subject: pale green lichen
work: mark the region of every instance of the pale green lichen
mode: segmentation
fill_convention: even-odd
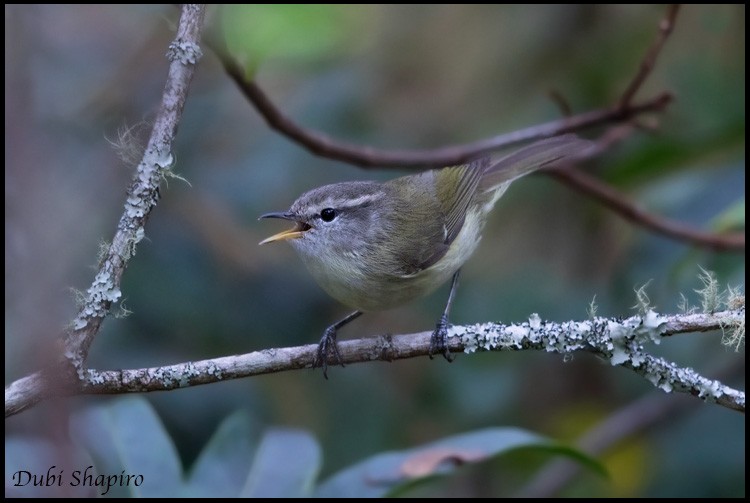
[[[222,368],[218,365],[216,365],[216,364],[212,362],[206,370],[209,375],[215,375],[217,379],[221,380],[222,379],[224,378],[224,374]]]
[[[178,386],[182,388],[188,386],[190,382],[190,378],[198,373],[191,362],[188,362],[185,366],[184,370],[179,374]]]
[[[119,303],[119,307],[117,311],[114,312],[114,317],[118,319],[122,319],[126,318],[132,314],[132,311],[127,308],[124,300]]]
[[[110,247],[110,243],[105,240],[101,240],[98,245],[97,258],[97,263],[100,268],[109,254]]]
[[[612,365],[621,365],[632,369],[647,379],[656,387],[666,392],[679,391],[692,393],[707,401],[727,401],[744,407],[744,393],[729,388],[716,381],[704,378],[689,368],[682,368],[661,358],[654,357],[643,350],[643,345],[650,342],[659,343],[666,328],[669,318],[649,309],[641,316],[635,316],[622,320],[618,319],[596,318],[592,320],[557,323],[544,322],[537,314],[530,316],[528,322],[512,325],[486,323],[463,327],[451,327],[448,335],[460,337],[468,354],[481,349],[488,350],[498,350],[535,349],[561,353],[566,360],[573,352],[582,350],[591,351],[608,359]],[[736,312],[731,319],[737,325]],[[744,317],[741,324],[744,333]]]
[[[161,169],[160,174],[161,178],[165,183],[168,188],[169,186],[169,179],[173,178],[183,182],[192,188],[192,185],[186,178],[181,175],[177,174],[174,170],[176,163],[176,158],[170,154],[170,156],[163,161],[169,164],[160,165]]]
[[[163,177],[165,171],[172,169],[175,165],[175,158],[171,151],[167,151],[155,150],[156,155],[154,161],[153,161],[158,168],[160,168],[160,173]]]
[[[632,352],[628,347],[629,341],[632,340],[632,329],[624,324],[613,321],[608,321],[607,327],[612,343],[612,355],[609,362],[613,365],[620,365],[628,361]]]
[[[744,316],[738,321],[729,321],[721,323],[722,333],[722,344],[730,348],[736,352],[739,352],[745,344],[745,319]]]
[[[97,275],[92,285],[88,290],[89,300],[98,304],[102,302],[117,302],[122,295],[120,289],[114,285],[114,279],[108,270],[102,270]]]
[[[137,244],[145,237],[145,230],[143,226],[138,226],[132,234],[132,236],[126,242],[125,250],[122,258],[126,261],[131,259],[136,253],[137,248]]]
[[[64,356],[75,370],[77,375],[80,380],[84,380],[86,371],[84,368],[84,359],[83,352],[79,350],[74,350],[66,349],[63,353]]]
[[[103,375],[99,373],[89,369],[85,369],[83,373],[85,377],[85,381],[89,384],[94,385],[100,385],[104,384],[106,380]]]
[[[533,313],[529,318],[529,328],[532,330],[537,331],[541,329],[542,321],[540,317],[537,313]]]
[[[142,240],[145,236],[145,229],[142,227],[140,227],[136,229],[132,243],[132,246],[134,246]]]
[[[682,293],[680,293],[680,300],[677,305],[678,309],[685,314],[694,314],[697,310],[696,306],[691,306],[686,296]]]
[[[159,381],[164,387],[170,388],[174,386],[177,381],[174,376],[172,371],[167,368],[159,367],[149,372],[149,381],[154,380]]]
[[[646,291],[647,287],[653,281],[650,279],[644,284],[640,287],[634,289],[636,296],[637,303],[631,309],[636,309],[640,314],[644,314],[653,308],[650,304],[650,300]]]
[[[719,290],[719,284],[714,273],[699,266],[701,273],[699,274],[699,278],[703,284],[703,288],[694,290],[701,296],[701,303],[703,312],[710,314],[716,312],[722,303],[722,297]]]
[[[527,323],[511,325],[488,324],[479,324],[468,327],[451,327],[450,335],[461,337],[466,352],[471,353],[479,350],[536,348],[551,352],[566,354],[592,347],[609,356],[612,365],[621,365],[629,361],[637,368],[643,360],[640,344],[649,341],[658,341],[667,319],[650,310],[644,317],[632,317],[623,321],[600,318],[593,320],[564,322],[560,324],[547,324],[536,314],[532,315]]]
[[[85,304],[87,298],[85,293],[78,289],[71,287],[69,289],[73,295],[75,305],[78,309],[82,308]]]
[[[641,342],[651,341],[658,345],[662,339],[662,333],[667,321],[666,317],[662,316],[650,309],[642,318],[642,322],[639,326],[635,328],[635,333],[638,341]]]
[[[650,309],[644,316],[629,318],[620,322],[609,320],[607,326],[613,344],[611,361],[611,365],[620,365],[629,361],[635,367],[639,367],[643,362],[644,355],[640,346],[645,342],[651,342],[660,343],[663,330],[666,324],[667,319]]]
[[[121,298],[122,294],[119,288],[114,285],[114,279],[111,274],[106,268],[98,272],[83,301],[83,307],[73,322],[73,327],[76,331],[85,328],[88,324],[88,318],[95,317],[102,317],[106,316],[110,304],[116,302]]]
[[[198,45],[192,42],[181,40],[176,40],[169,45],[166,57],[171,61],[179,61],[184,65],[190,64],[195,65],[202,56],[202,51]]]
[[[651,382],[654,386],[659,388],[668,393],[670,393],[673,389],[672,385],[660,374],[651,372],[645,374],[644,377]]]
[[[141,218],[146,214],[147,209],[144,202],[143,198],[136,194],[130,193],[126,199],[125,208],[126,213],[128,217],[132,219]]]
[[[596,295],[594,295],[587,309],[587,313],[589,318],[591,319],[595,319],[597,314],[598,307],[596,303]]]
[[[124,125],[118,128],[116,139],[105,138],[113,148],[117,155],[126,166],[137,165],[142,156],[145,144],[142,138],[147,134],[151,124],[145,121],[142,121],[131,126]]]
[[[732,287],[731,285],[727,287],[726,300],[726,304],[729,309],[733,310],[737,310],[745,307],[745,297],[741,287]]]

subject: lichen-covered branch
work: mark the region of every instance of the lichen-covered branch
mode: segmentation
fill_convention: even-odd
[[[145,237],[145,224],[159,197],[159,186],[162,179],[168,175],[173,163],[172,145],[182,113],[195,67],[202,54],[199,44],[205,11],[205,5],[187,4],[183,6],[175,38],[169,47],[166,55],[170,62],[161,102],[149,139],[128,191],[122,214],[112,241],[100,263],[95,278],[83,297],[79,311],[63,338],[62,353],[59,364],[21,379],[6,387],[6,416],[8,412],[8,397],[11,395],[15,413],[49,396],[59,394],[62,387],[69,386],[74,390],[81,386],[75,379],[84,379],[85,363],[89,349],[112,305],[121,299],[120,283],[123,273],[138,244]]]
[[[710,314],[659,315],[653,311],[623,320],[603,318],[581,321],[547,322],[534,315],[525,323],[508,325],[493,323],[451,327],[449,341],[450,351],[470,353],[480,350],[538,350],[566,354],[584,351],[596,354],[616,365],[631,369],[665,392],[677,391],[690,393],[710,402],[744,412],[744,392],[732,389],[717,381],[700,376],[696,372],[654,357],[644,351],[644,344],[651,342],[657,343],[664,337],[682,333],[716,330],[737,325],[744,321],[745,311],[741,309]],[[251,376],[312,367],[316,356],[317,344],[294,347],[269,349],[246,354],[158,367],[111,371],[85,370],[85,376],[76,389],[68,390],[66,394],[111,394],[168,390]],[[371,337],[339,342],[341,359],[344,364],[412,358],[429,355],[431,331],[413,334]],[[24,388],[33,387],[42,376],[38,373],[6,388],[6,417],[24,409],[22,402],[27,399]]]
[[[205,10],[205,5],[187,4],[183,6],[176,36],[166,53],[170,62],[168,75],[160,107],[150,137],[127,194],[123,212],[113,239],[71,328],[65,335],[65,357],[81,377],[90,346],[113,303],[117,302],[122,295],[120,289],[121,278],[129,260],[135,253],[136,245],[145,237],[145,223],[150,213],[157,203],[159,196],[159,184],[173,164],[172,145],[182,113],[195,66],[202,55],[199,45]]]
[[[534,315],[525,323],[518,325],[501,325],[493,323],[454,328],[454,334],[461,337],[465,351],[509,349],[510,350],[535,349],[564,354],[570,354],[580,351],[591,352],[607,360],[614,366],[621,366],[632,370],[665,392],[685,392],[729,408],[745,412],[745,394],[722,384],[718,381],[705,378],[690,368],[684,368],[645,352],[644,344],[651,342],[659,344],[662,337],[686,332],[705,331],[728,326],[738,326],[744,322],[745,310],[740,310],[709,314],[697,314],[664,316],[650,310],[642,316],[635,316],[622,320],[598,317],[590,320],[559,323],[548,323]]]

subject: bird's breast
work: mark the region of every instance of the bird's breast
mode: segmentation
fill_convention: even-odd
[[[300,253],[302,259],[312,276],[327,293],[340,302],[352,308],[364,311],[378,311],[394,308],[429,294],[448,281],[457,270],[464,264],[477,248],[484,223],[484,215],[477,211],[470,210],[467,214],[463,227],[449,247],[444,256],[430,266],[414,273],[404,274],[388,267],[384,255],[388,255],[387,250],[369,250],[366,255],[348,251],[332,252],[323,259],[317,254]]]

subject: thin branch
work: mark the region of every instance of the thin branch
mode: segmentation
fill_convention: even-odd
[[[599,109],[465,144],[449,146],[426,150],[386,150],[343,142],[315,130],[303,127],[281,111],[255,81],[245,79],[244,70],[229,55],[214,49],[226,71],[247,98],[264,118],[268,126],[297,143],[316,155],[366,168],[434,168],[461,164],[500,149],[525,142],[610,123],[622,122],[644,113],[661,111],[674,99],[670,93],[664,92],[653,98],[624,109],[617,107]]]
[[[672,94],[665,92],[638,105],[632,105],[632,97],[653,69],[658,55],[672,31],[679,6],[673,5],[668,8],[667,15],[661,22],[658,37],[642,61],[640,69],[618,102],[614,107],[571,116],[564,119],[462,145],[457,145],[428,150],[384,150],[342,142],[315,130],[303,127],[283,113],[270,99],[255,81],[247,79],[244,69],[217,43],[211,41],[207,42],[219,59],[227,73],[234,81],[246,97],[261,114],[270,127],[306,148],[313,154],[367,168],[373,167],[396,168],[434,168],[464,163],[496,150],[531,140],[536,140],[608,123],[627,121],[645,112],[661,112],[672,99]]]
[[[618,108],[623,109],[627,109],[630,105],[635,94],[640,88],[655,66],[657,58],[673,29],[679,8],[679,4],[673,4],[668,6],[666,16],[659,22],[659,30],[656,39],[642,60],[638,71],[622,95],[618,103]]]
[[[677,240],[689,242],[697,246],[703,246],[717,250],[745,251],[745,238],[744,233],[732,233],[720,234],[702,231],[682,223],[646,211],[638,207],[621,193],[609,185],[572,166],[568,166],[560,169],[548,169],[546,173],[570,186],[587,194],[625,219],[658,233]]]
[[[83,376],[83,370],[89,349],[113,303],[121,298],[120,286],[122,275],[130,259],[134,255],[137,243],[145,236],[145,224],[159,197],[159,184],[168,173],[173,164],[172,145],[182,113],[195,66],[202,55],[199,45],[205,10],[203,5],[187,4],[183,6],[175,40],[170,44],[167,54],[170,64],[159,110],[149,140],[128,191],[124,211],[120,218],[112,243],[100,264],[99,269],[71,328],[64,336],[64,362],[75,370],[79,378]]]
[[[744,393],[643,352],[644,343],[680,333],[715,330],[743,321],[745,313],[743,309],[718,313],[662,316],[650,311],[644,318],[637,316],[623,320],[597,318],[593,320],[557,323],[541,321],[535,314],[527,323],[508,325],[492,323],[450,327],[450,351],[470,353],[479,350],[537,350],[566,354],[583,351],[596,354],[616,365],[631,369],[665,392],[677,391],[689,393],[731,409],[744,412]],[[269,349],[251,353],[158,367],[112,371],[86,370],[84,378],[75,389],[66,389],[61,394],[117,394],[168,390],[251,376],[313,367],[317,352],[317,344],[294,347]],[[403,359],[429,355],[431,331],[414,334],[370,337],[339,342],[341,361],[346,364]],[[45,383],[51,378],[40,372],[13,383],[6,388],[6,417],[30,407],[28,389],[50,390]]]
[[[579,169],[575,165],[583,160],[597,157],[611,148],[613,144],[618,143],[630,135],[634,128],[630,123],[611,128],[597,140],[595,146],[571,161],[561,165],[545,169],[542,173],[547,174],[573,188],[588,195],[625,219],[655,232],[680,241],[689,242],[697,246],[702,246],[717,250],[745,251],[745,233],[714,233],[702,231],[682,223],[643,210],[623,194],[611,186]]]
[[[556,104],[560,112],[563,117],[569,117],[573,114],[573,110],[570,104],[563,94],[555,89],[553,89],[547,92],[549,97],[555,105]]]
[[[673,99],[671,93],[664,92],[651,99],[636,105],[632,105],[632,97],[649,74],[655,64],[656,58],[672,30],[678,9],[671,5],[665,18],[660,24],[661,29],[657,39],[642,61],[640,70],[623,95],[615,106],[575,115],[565,112],[566,118],[469,143],[426,150],[385,150],[343,142],[315,130],[303,127],[281,111],[254,80],[248,80],[242,66],[218,43],[208,40],[207,44],[217,56],[225,70],[246,97],[255,107],[271,128],[306,148],[313,154],[366,168],[436,168],[464,163],[491,152],[520,143],[549,137],[605,124],[626,122],[646,112],[661,112]],[[552,92],[551,97],[563,106],[563,111],[569,108],[561,95]]]

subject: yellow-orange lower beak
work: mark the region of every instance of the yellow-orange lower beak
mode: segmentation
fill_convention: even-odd
[[[305,231],[296,226],[296,227],[281,232],[271,236],[265,239],[258,244],[261,245],[272,242],[276,241],[280,241],[299,238],[303,236]]]
[[[278,218],[295,222],[295,227],[281,232],[267,238],[260,242],[259,246],[270,242],[301,238],[306,231],[310,229],[310,226],[302,222],[298,221],[296,215],[290,212],[275,212],[265,214],[260,217],[261,219],[266,218]]]

